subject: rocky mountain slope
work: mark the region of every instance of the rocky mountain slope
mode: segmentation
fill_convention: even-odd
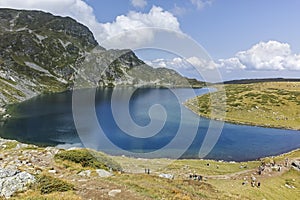
[[[130,50],[106,50],[98,44],[90,30],[83,25],[68,17],[60,17],[39,11],[29,11],[6,9],[0,9],[0,106],[7,104],[21,101],[45,92],[57,92],[72,88],[76,79],[80,80],[79,86],[89,87],[94,86],[137,85],[156,85],[187,86],[186,79],[173,70],[165,69],[154,69],[148,66],[142,61]],[[199,82],[192,80],[187,80],[198,86]]]

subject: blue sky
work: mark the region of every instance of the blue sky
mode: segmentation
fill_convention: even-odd
[[[276,77],[289,77],[298,78],[300,73],[300,28],[299,24],[300,14],[300,0],[294,0],[175,0],[171,1],[165,0],[42,0],[0,0],[0,7],[41,10],[47,11],[57,15],[66,16],[71,16],[91,29],[99,43],[106,48],[131,48],[142,47],[160,41],[165,42],[171,38],[165,34],[163,39],[159,32],[151,27],[167,29],[189,37],[203,47],[212,60],[206,61],[201,53],[193,54],[196,50],[192,48],[187,54],[173,55],[158,51],[135,51],[141,58],[154,67],[166,67],[174,69],[185,75],[199,77],[195,68],[207,70],[218,69],[225,80],[243,78]],[[180,39],[168,42],[174,44],[173,49],[177,50]],[[144,31],[141,28],[151,28]],[[109,38],[114,38],[113,43]]]
[[[210,54],[214,58],[221,58],[230,57],[240,50],[244,50],[261,41],[265,41],[274,40],[289,43],[295,52],[300,52],[300,28],[299,24],[300,14],[300,0],[287,0],[289,1],[278,0],[213,0],[210,5],[206,5],[202,9],[198,9],[188,0],[175,0],[171,1],[159,0],[152,0],[147,2],[147,6],[143,8],[135,8],[129,1],[119,0],[86,0],[86,2],[94,8],[95,15],[100,22],[111,22],[115,20],[116,16],[123,15],[132,10],[148,13],[153,5],[161,7],[165,10],[172,12],[176,6],[182,9],[183,13],[176,16],[184,33],[188,34],[203,46]]]

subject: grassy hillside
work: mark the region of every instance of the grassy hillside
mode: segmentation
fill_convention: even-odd
[[[233,84],[225,85],[226,99],[221,99],[221,92],[216,92],[211,94],[214,97],[219,101],[212,106],[211,103],[210,94],[206,94],[189,100],[184,104],[196,113],[209,118],[218,119],[222,118],[222,116],[212,116],[211,111],[220,109],[220,105],[225,102],[226,104],[225,110],[226,112],[225,121],[241,124],[255,125],[269,127],[283,128],[300,130],[300,82],[266,82],[262,83],[242,84]]]
[[[2,140],[0,145],[1,167],[17,166],[20,171],[26,171],[36,176],[37,182],[29,187],[28,192],[18,193],[10,199],[25,199],[30,200],[45,199],[60,199],[136,199],[214,199],[296,199],[295,197],[299,196],[300,180],[300,171],[291,166],[291,163],[300,159],[300,151],[299,149],[289,153],[274,157],[263,158],[259,161],[243,162],[226,162],[207,160],[197,160],[143,159],[139,159],[121,156],[110,156],[100,152],[90,151],[90,155],[86,149],[71,150],[67,151],[58,149],[53,147],[41,148],[31,145],[27,145],[14,141],[6,141]],[[98,167],[98,164],[105,169],[109,166],[117,166],[117,170],[121,167],[122,173],[113,169],[111,172],[114,176],[106,177],[99,177],[95,171]],[[257,180],[261,182],[261,187],[252,187],[250,183],[253,175]],[[266,165],[265,169],[261,175],[256,172],[263,161]],[[204,178],[200,181],[188,177],[193,174],[201,175]],[[160,177],[161,174],[169,174],[173,176],[171,179]],[[87,170],[90,171],[90,175],[79,175]],[[150,169],[150,175],[144,172],[145,167]],[[113,190],[119,191],[115,196],[111,196]],[[289,158],[289,164],[285,166],[285,159]],[[280,165],[282,170],[277,170]],[[270,163],[276,163],[274,166]]]

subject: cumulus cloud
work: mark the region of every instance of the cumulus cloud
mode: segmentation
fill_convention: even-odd
[[[236,54],[233,58],[225,59],[221,59],[217,62],[218,67],[223,67],[229,69],[234,69],[257,70],[270,70],[274,71],[287,70],[300,70],[300,54],[293,54],[290,45],[286,43],[282,43],[277,41],[270,41],[266,42],[261,42],[253,46],[249,49],[245,51],[241,51]]]
[[[147,64],[155,68],[162,67],[164,67],[172,69],[183,72],[186,71],[197,71],[197,69],[205,70],[210,69],[214,69],[218,66],[211,60],[203,59],[196,57],[182,58],[180,57],[176,57],[172,59],[157,59],[150,61],[146,61]]]
[[[144,42],[145,43],[151,41],[154,37],[155,33],[158,29],[144,29],[147,28],[161,28],[170,30],[178,32],[181,32],[180,26],[178,21],[176,17],[171,13],[167,11],[164,11],[161,7],[153,6],[149,12],[150,13],[144,13],[132,11],[125,15],[118,16],[115,21],[110,23],[100,24],[99,29],[101,34],[98,35],[100,41],[111,38],[112,37],[113,39],[108,41],[113,47],[118,48],[122,48],[125,40],[127,47],[129,44],[131,48],[133,48]]]
[[[226,68],[227,70],[240,69],[246,69],[246,66],[242,64],[238,58],[234,57],[233,58],[223,59],[219,59],[217,63],[216,64],[217,67],[222,68]]]
[[[147,5],[147,1],[145,0],[131,0],[131,4],[135,7],[139,8],[143,8]]]
[[[192,65],[195,67],[205,69],[215,69],[217,66],[214,61],[205,59],[203,59],[196,57],[189,57],[191,58],[187,58],[187,61]]]
[[[169,68],[174,69],[184,74],[184,71],[196,71],[196,69],[207,70],[217,69],[228,71],[236,71],[234,70],[243,71],[296,71],[300,70],[300,54],[293,54],[289,44],[276,41],[269,41],[267,42],[261,42],[251,47],[250,49],[236,53],[234,57],[223,59],[219,59],[215,61],[211,60],[203,59],[196,57],[191,57],[183,59],[179,57],[167,60],[165,59],[158,59],[151,61],[149,61],[146,63],[154,67],[165,67]]]
[[[0,7],[13,8],[17,9],[40,10],[50,12],[56,15],[65,16],[69,16],[84,24],[89,27],[94,34],[98,42],[106,48],[133,48],[135,47],[153,40],[155,34],[155,30],[148,29],[146,30],[142,28],[160,28],[167,29],[178,32],[181,32],[177,18],[171,13],[162,9],[161,7],[153,6],[149,12],[145,13],[132,11],[125,15],[121,15],[116,17],[115,21],[107,23],[102,23],[98,22],[93,12],[93,8],[88,5],[87,3],[82,0],[42,0],[44,1],[36,0],[0,0]],[[136,5],[142,5],[140,1],[135,1]],[[107,39],[111,39],[108,43]]]
[[[156,59],[151,61],[147,61],[146,63],[155,68],[165,67],[166,68],[174,69],[178,70],[181,69],[188,70],[192,69],[190,65],[183,59],[179,57],[176,57],[172,59],[162,59],[164,58]]]
[[[191,0],[191,2],[198,10],[202,10],[204,7],[209,6],[213,3],[213,0]]]
[[[69,16],[75,18],[76,20],[89,26],[96,24],[96,18],[93,12],[93,9],[83,1],[81,0],[42,0],[44,1],[36,0],[1,0],[0,3],[0,7],[20,9],[35,10],[40,10],[53,13],[53,14],[63,16]]]

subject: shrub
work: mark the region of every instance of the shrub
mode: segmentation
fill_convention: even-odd
[[[52,177],[50,176],[42,175],[38,177],[36,186],[37,188],[41,193],[42,194],[48,194],[54,192],[65,192],[70,190],[74,190],[74,185],[64,181],[63,180]]]
[[[55,155],[55,159],[71,161],[72,162],[81,164],[82,167],[90,167],[96,169],[103,169],[107,170],[110,168],[115,171],[118,171],[122,170],[121,166],[116,162],[104,154],[102,153],[86,149],[78,149],[80,150],[75,150],[63,151]]]

